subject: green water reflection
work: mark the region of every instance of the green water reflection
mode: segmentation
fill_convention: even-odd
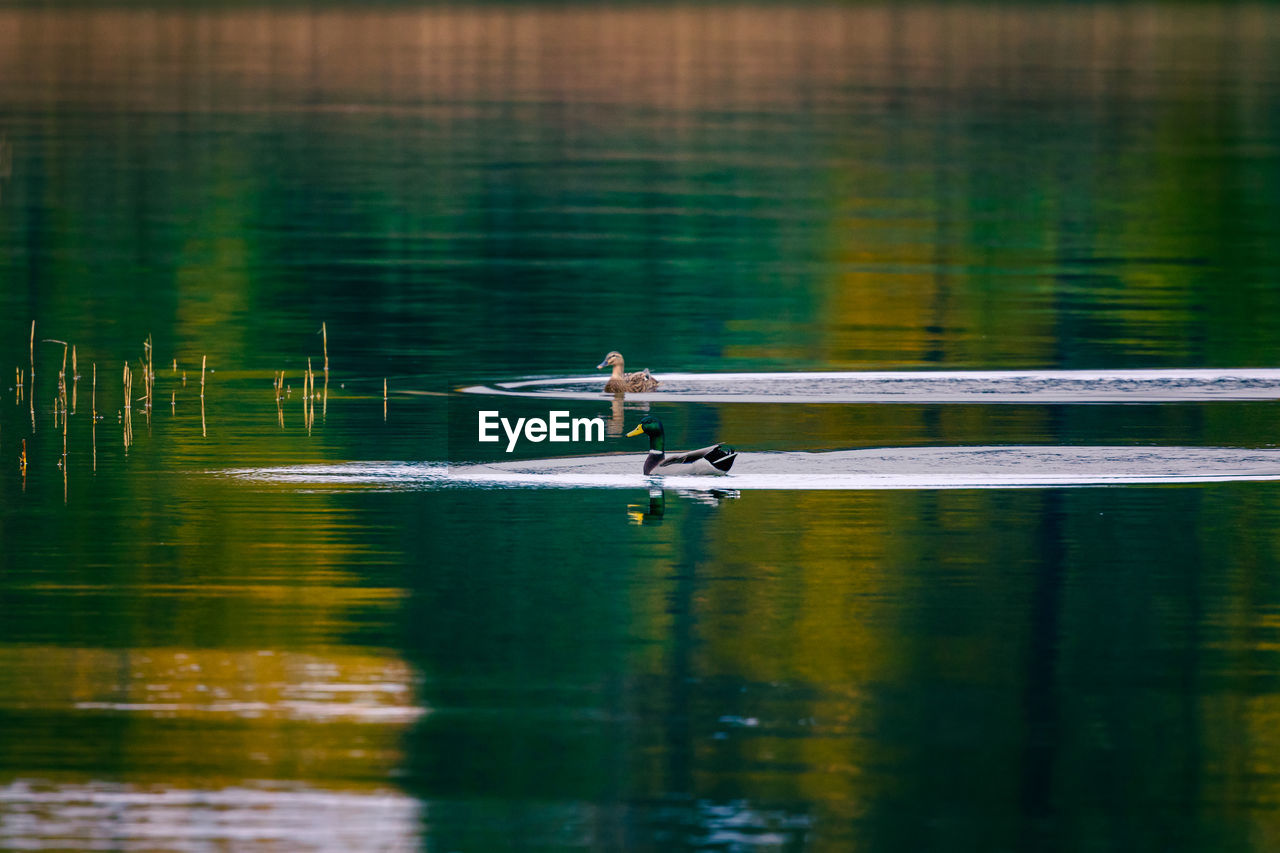
[[[716,502],[621,491],[313,489],[227,477],[228,469],[362,460],[442,461],[450,450],[450,388],[474,380],[589,372],[611,348],[654,370],[1274,366],[1280,254],[1277,14],[1267,7],[550,7],[460,8],[0,11],[0,846],[202,848],[259,842],[289,849],[1108,849],[1265,850],[1280,836],[1276,673],[1280,490],[1271,484],[973,492],[749,492]],[[1274,445],[1277,407],[1271,402],[1126,406],[653,404],[676,448],[719,439],[753,450],[968,444]],[[156,340],[154,407],[132,400],[128,446],[120,369]],[[62,345],[76,345],[75,411],[64,425],[53,416]],[[307,357],[321,370],[323,321],[333,370],[312,418],[301,392]]]

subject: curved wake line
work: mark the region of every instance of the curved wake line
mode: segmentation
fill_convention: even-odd
[[[845,402],[909,402],[913,403],[1010,402],[1070,403],[1280,399],[1280,368],[1254,368],[1246,369],[1158,369],[1112,370],[824,372],[767,373],[666,373],[656,376],[662,383],[658,392],[626,394],[628,400],[645,401],[834,403]],[[462,393],[561,399],[595,400],[612,398],[601,390],[605,379],[599,376],[537,378],[464,387]]]
[[[743,453],[730,475],[645,477],[639,470],[644,456],[618,455],[448,466],[438,463],[357,463],[232,470],[219,473],[241,479],[314,488],[356,488],[380,490],[430,490],[444,488],[641,488],[655,486],[696,491],[731,490],[834,490],[1022,488],[1257,481],[1280,481],[1280,450],[1177,447],[970,446],[873,449],[820,452]]]

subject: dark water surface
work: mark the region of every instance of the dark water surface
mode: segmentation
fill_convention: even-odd
[[[612,348],[656,372],[1274,368],[1280,359],[1280,13],[1266,6],[610,7],[529,4],[472,9],[0,10],[0,847],[17,849],[842,850],[1272,850],[1280,846],[1280,484],[1261,482],[1005,490],[744,490],[733,495],[638,489],[400,488],[231,476],[229,470],[494,458],[460,440],[481,398],[447,393],[461,385],[584,375]],[[644,448],[616,435],[646,411],[663,417],[672,449],[726,440],[748,452],[976,445],[1273,448],[1280,406],[1252,388],[1249,401],[1180,398],[1126,406],[1054,401],[836,402],[570,400],[565,407],[610,419],[606,452]],[[62,345],[75,344],[78,372],[66,420],[54,412]],[[331,371],[312,412],[303,400],[302,370],[323,365],[323,321]],[[156,385],[148,414],[139,359],[153,335]],[[489,398],[524,416],[548,410],[545,398]],[[133,406],[123,409],[124,361],[134,368]],[[281,369],[288,389],[278,406],[271,383]]]

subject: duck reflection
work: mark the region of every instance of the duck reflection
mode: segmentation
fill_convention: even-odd
[[[630,407],[624,406],[626,394],[620,391],[613,394],[609,419],[606,425],[606,435],[612,437],[624,437],[627,430],[625,423],[625,411],[629,410],[633,412],[649,412],[649,402],[632,403]]]
[[[665,492],[660,488],[650,488],[649,493],[648,506],[640,504],[628,504],[627,513],[632,524],[640,525],[661,524],[665,510]]]
[[[638,525],[661,524],[665,511],[665,491],[660,488],[650,488],[648,504],[628,504],[627,511],[631,523]],[[740,491],[731,489],[696,490],[686,489],[676,489],[675,494],[696,503],[711,506],[718,506],[725,501],[740,498]]]
[[[712,506],[718,506],[726,500],[738,499],[741,491],[733,489],[723,489],[701,490],[677,489],[676,494],[697,503]]]

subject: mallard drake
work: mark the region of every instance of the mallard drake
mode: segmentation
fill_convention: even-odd
[[[650,447],[642,472],[647,476],[656,468],[672,468],[662,474],[722,474],[728,472],[738,454],[728,445],[719,444],[666,457],[664,446],[664,429],[660,419],[651,415],[644,417],[640,422],[626,437],[633,437],[644,433],[649,437]]]
[[[628,374],[624,372],[624,358],[618,351],[610,351],[596,369],[602,369],[608,366],[612,366],[612,373],[604,388],[604,392],[642,392],[655,390],[658,386],[659,382],[652,376],[647,368],[641,371]]]

